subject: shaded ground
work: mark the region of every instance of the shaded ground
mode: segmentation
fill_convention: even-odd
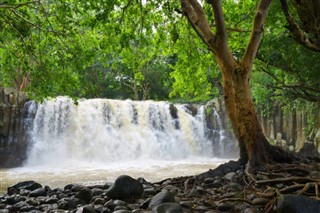
[[[241,168],[235,171],[224,170],[218,175],[215,169],[200,175],[168,179],[155,183],[149,183],[142,178],[138,180],[141,184],[142,195],[140,198],[124,197],[125,199],[110,198],[109,190],[114,187],[108,185],[84,186],[77,184],[70,184],[61,189],[51,189],[47,186],[43,187],[36,183],[27,184],[29,188],[18,189],[11,186],[6,195],[0,197],[0,213],[15,212],[97,212],[105,213],[114,212],[118,213],[141,212],[161,212],[165,213],[188,212],[210,213],[221,212],[246,213],[272,212],[289,213],[320,213],[320,163],[305,162],[303,163],[270,165],[252,174],[248,174]],[[126,190],[133,185],[119,184]],[[155,202],[158,205],[150,205]],[[164,197],[159,198],[159,194]]]

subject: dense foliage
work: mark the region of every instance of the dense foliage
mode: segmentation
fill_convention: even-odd
[[[41,99],[48,96],[67,95],[75,97],[95,98],[99,97],[124,99],[128,98],[140,100],[151,99],[160,100],[175,99],[187,101],[206,101],[221,94],[220,82],[221,78],[212,55],[181,14],[179,1],[97,1],[22,1],[12,0],[0,5],[0,86],[11,86],[27,91],[34,99]],[[256,104],[264,111],[269,112],[275,103],[292,107],[313,106],[320,100],[320,81],[317,75],[320,62],[318,55],[295,42],[286,26],[286,19],[282,12],[280,2],[275,1],[272,6],[265,30],[265,36],[255,63],[255,70],[251,79],[252,91]],[[227,29],[229,33],[229,44],[235,57],[242,55],[249,37],[252,18],[257,5],[256,1],[245,1],[223,0]]]

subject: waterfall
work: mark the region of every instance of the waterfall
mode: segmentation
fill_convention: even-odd
[[[29,145],[27,165],[65,164],[71,162],[96,162],[105,163],[132,160],[146,160],[150,159],[163,160],[172,160],[196,157],[213,158],[213,138],[208,137],[208,128],[206,122],[204,106],[198,106],[196,112],[192,112],[186,105],[180,104],[173,105],[167,102],[141,101],[126,100],[126,101],[103,99],[80,99],[76,105],[68,97],[59,97],[52,100],[47,100],[40,104],[30,101],[27,106],[29,120],[27,129],[29,133]]]

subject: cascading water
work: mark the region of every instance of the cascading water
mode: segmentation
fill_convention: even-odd
[[[62,187],[69,183],[79,183],[87,185],[102,184],[108,181],[114,181],[119,175],[126,174],[137,178],[142,176],[149,181],[159,181],[166,178],[198,174],[214,168],[219,164],[226,161],[226,159],[218,159],[214,155],[227,158],[224,153],[226,145],[221,143],[230,142],[225,135],[219,116],[216,112],[203,106],[172,104],[165,102],[157,102],[149,101],[139,102],[128,100],[124,101],[101,99],[79,100],[76,106],[71,99],[65,97],[59,97],[52,100],[48,100],[41,104],[33,102],[28,102],[25,109],[27,114],[24,120],[25,129],[28,133],[28,157],[23,167],[0,171],[0,194],[8,186],[24,180],[34,180],[50,187]],[[204,114],[213,111],[209,116]]]
[[[158,102],[148,101],[140,102],[128,100],[125,101],[102,99],[79,100],[76,106],[70,98],[60,97],[40,104],[31,101],[28,106],[29,116],[33,115],[34,119],[29,128],[31,144],[26,165],[56,164],[77,162],[81,161],[88,162],[100,162],[104,163],[133,160],[171,160],[195,157],[213,157],[212,139],[208,138],[206,133],[207,129],[205,119],[204,106],[199,107],[195,116],[183,105],[171,105],[166,102]]]

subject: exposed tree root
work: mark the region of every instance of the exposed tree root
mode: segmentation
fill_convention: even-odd
[[[238,161],[231,161],[221,165],[214,170],[210,170],[199,175],[185,179],[179,179],[183,181],[183,189],[185,193],[199,185],[203,186],[206,179],[218,176],[223,178],[228,173],[242,171],[242,178],[230,181],[229,184],[236,182],[244,186],[243,190],[236,193],[229,192],[216,198],[216,200],[212,201],[214,194],[211,195],[210,200],[217,205],[227,202],[240,203],[261,208],[263,204],[263,212],[274,212],[274,207],[278,204],[278,200],[281,195],[288,194],[303,195],[320,201],[320,164],[316,162],[309,162],[308,164],[301,162],[289,163],[282,163],[272,164],[261,167],[252,168],[247,166],[242,161]],[[251,195],[253,194],[259,198],[266,200],[264,204],[254,202],[253,200],[248,199],[247,195]],[[204,200],[207,195],[204,192],[202,195]],[[170,183],[179,183],[176,180]]]

